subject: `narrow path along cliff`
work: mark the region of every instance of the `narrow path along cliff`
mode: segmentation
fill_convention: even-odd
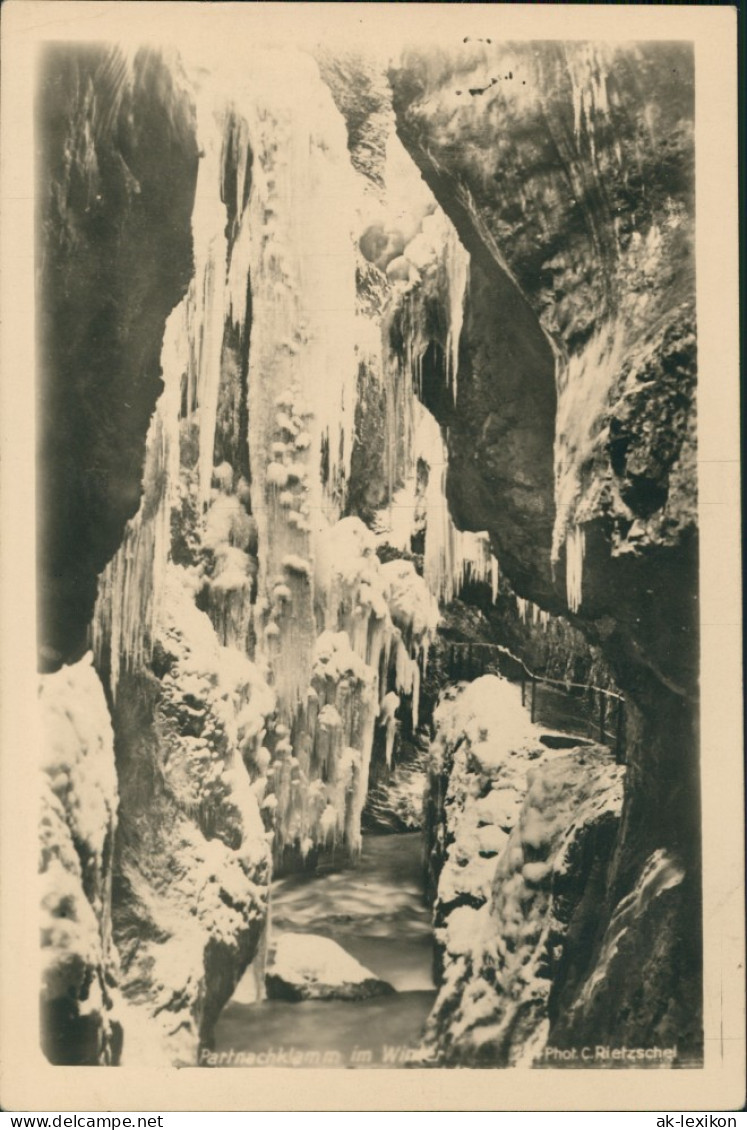
[[[596,1045],[668,1049],[653,1065],[697,1065],[702,1054],[695,427],[696,359],[693,247],[693,58],[687,44],[508,44],[485,39],[379,56],[227,44],[219,59],[192,47],[55,46],[40,67],[39,147],[43,172],[38,235],[41,322],[40,703],[44,724],[42,1048],[53,1063],[258,1066],[278,1046],[332,1066],[553,1066],[546,1053]]]

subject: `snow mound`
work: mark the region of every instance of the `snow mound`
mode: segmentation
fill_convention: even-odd
[[[385,579],[388,587],[388,604],[392,619],[402,633],[405,640],[414,640],[422,644],[429,640],[435,632],[440,620],[440,616],[437,602],[422,577],[418,575],[412,562],[408,560],[395,559],[381,566],[381,572]]]
[[[443,697],[436,710],[434,718],[442,744],[455,747],[460,739],[467,739],[480,762],[487,769],[498,766],[512,754],[533,747],[540,746],[541,728],[532,723],[527,710],[522,706],[519,688],[497,675],[485,675],[465,685],[460,685],[456,693]]]
[[[268,966],[266,980],[268,997],[295,1001],[313,999],[337,999],[356,1000],[394,993],[392,986],[377,978],[334,941],[323,936],[300,934],[284,934],[278,938]]]

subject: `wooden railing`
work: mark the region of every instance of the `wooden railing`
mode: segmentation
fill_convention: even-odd
[[[593,684],[570,682],[536,673],[506,647],[498,644],[456,642],[449,646],[449,664],[455,678],[471,680],[487,673],[497,673],[521,686],[522,705],[527,705],[527,697],[532,722],[536,721],[538,710],[538,690],[544,687],[552,688],[568,701],[586,704],[588,713],[581,721],[588,731],[583,737],[594,738],[614,749],[616,760],[623,765],[625,761],[625,700],[619,693]]]

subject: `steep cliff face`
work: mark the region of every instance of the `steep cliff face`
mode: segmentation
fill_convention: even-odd
[[[624,562],[632,554],[645,567],[647,549],[686,547],[695,519],[692,403],[694,391],[692,60],[688,47],[645,47],[604,51],[580,45],[498,46],[464,45],[445,61],[408,56],[392,77],[400,135],[472,253],[463,407],[457,400],[456,422],[461,428],[479,405],[473,387],[496,401],[496,411],[479,412],[482,464],[498,458],[500,429],[523,440],[513,451],[514,489],[518,472],[531,474],[535,444],[546,474],[535,482],[533,505],[518,505],[508,541],[513,545],[543,502],[553,535],[535,529],[536,562],[525,595],[552,597],[540,589],[564,550],[573,573],[576,527],[584,527],[587,554],[595,560],[581,593],[586,619],[597,619],[618,602],[644,599],[643,587],[624,582]],[[469,478],[457,463],[449,479],[458,514],[462,495],[474,496],[491,471]],[[504,353],[482,358],[489,346],[491,321],[499,323],[494,348]],[[660,646],[652,630],[646,650],[655,669]],[[514,494],[504,486],[492,506],[497,513]],[[514,413],[516,384],[531,398]],[[522,436],[528,414],[536,421],[532,435]],[[498,513],[491,525],[501,546]],[[548,473],[548,439],[555,470]]]
[[[41,60],[37,126],[40,196],[37,228],[40,366],[38,383],[40,668],[44,671],[40,700],[45,724],[45,798],[42,811],[43,943],[46,961],[42,995],[42,1043],[53,1063],[118,1063],[122,1046],[122,1002],[117,988],[119,965],[112,930],[113,861],[119,796],[109,704],[90,657],[83,658],[97,587],[96,576],[121,543],[126,521],[139,508],[149,420],[162,386],[159,359],[166,317],[185,291],[192,267],[191,214],[197,163],[193,107],[174,70],[156,53],[144,50],[130,57],[113,48],[60,45],[48,48]]]
[[[194,1064],[197,1044],[210,1044],[214,1023],[246,968],[258,952],[266,921],[271,853],[260,811],[261,796],[252,788],[250,769],[262,761],[265,726],[275,707],[274,696],[252,662],[235,650],[220,645],[208,616],[196,608],[184,570],[174,565],[168,573],[152,663],[142,670],[122,675],[112,715],[116,737],[120,808],[114,864],[113,929],[120,957],[120,990],[131,1007],[125,1027],[125,1063],[146,1062],[156,1046],[164,1062]]]
[[[431,750],[429,801],[431,809],[429,858],[434,882],[434,920],[442,984],[426,1029],[425,1044],[440,1063],[476,1066],[527,1066],[542,1061],[542,1050],[549,1032],[549,1000],[595,918],[597,901],[604,889],[621,810],[623,770],[604,747],[589,745],[564,753],[549,751],[520,703],[518,688],[489,674],[451,692],[436,710],[437,736]]]
[[[139,507],[147,426],[161,388],[159,360],[165,320],[186,289],[192,270],[191,216],[198,161],[193,106],[173,70],[159,54],[144,49],[127,57],[117,48],[49,46],[41,60],[37,123],[40,195],[38,219],[39,326],[38,445],[40,474],[39,583],[42,664],[48,671],[82,654],[96,593],[96,577],[120,544],[125,523]]]
[[[653,1027],[674,1044],[678,993],[691,1017],[699,1015],[699,851],[696,720],[697,686],[697,548],[694,446],[695,346],[693,242],[693,63],[688,45],[495,45],[486,41],[455,44],[453,52],[435,56],[408,54],[390,74],[399,134],[471,254],[470,286],[460,358],[459,392],[449,422],[449,496],[458,524],[489,529],[503,566],[519,595],[568,616],[600,645],[629,703],[628,778],[621,831],[593,943],[560,994],[567,1008],[549,1038],[577,1044],[603,1029],[618,1040],[635,1041]],[[592,970],[604,966],[622,903],[639,888],[656,851],[664,851],[679,876],[644,913],[626,917],[623,967],[606,981],[606,1021],[592,1002],[599,987]],[[649,927],[666,903],[667,928],[653,953],[648,945]],[[627,1006],[631,983],[655,986],[647,1005]],[[698,1054],[698,1021],[687,1025],[687,1048]]]

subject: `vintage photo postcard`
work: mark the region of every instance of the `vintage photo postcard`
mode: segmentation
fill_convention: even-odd
[[[727,7],[326,3],[87,3],[10,0],[2,24],[2,946],[0,1101],[6,1110],[738,1110],[745,1099],[744,906],[738,368],[736,11]]]

